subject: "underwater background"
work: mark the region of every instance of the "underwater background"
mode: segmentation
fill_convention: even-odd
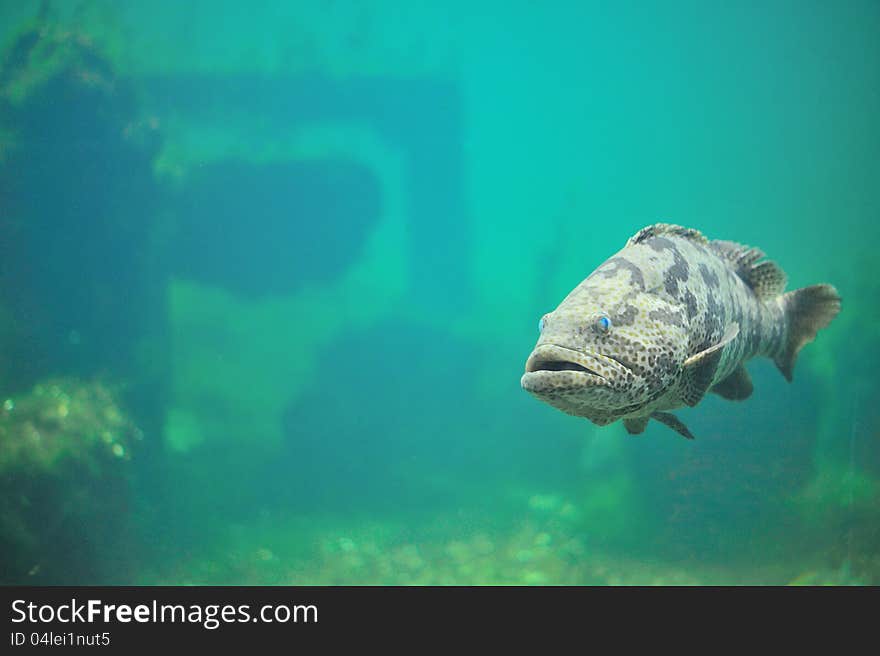
[[[2,0],[0,15],[0,584],[880,584],[880,258],[880,5],[875,0],[739,2],[311,2]],[[689,442],[654,421],[641,437],[565,415],[531,398],[518,383],[541,317],[640,228],[660,220],[697,228],[709,237],[757,245],[787,271],[790,289],[829,281],[844,297],[841,315],[801,355],[792,385],[765,359],[750,362],[756,393],[740,404],[713,396],[679,414],[698,438]]]

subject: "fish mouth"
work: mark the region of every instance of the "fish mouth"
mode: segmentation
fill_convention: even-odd
[[[590,386],[609,386],[616,379],[629,373],[629,369],[613,358],[600,354],[585,352],[550,344],[537,346],[528,359],[525,366],[525,372],[521,380],[522,387],[528,391],[536,393],[559,392],[571,391]]]
[[[605,378],[600,374],[578,363],[568,361],[538,360],[531,364],[531,369],[527,368],[527,372],[542,371],[580,371]]]

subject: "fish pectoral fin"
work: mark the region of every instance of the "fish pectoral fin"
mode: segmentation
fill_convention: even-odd
[[[627,418],[623,419],[623,423],[627,431],[630,435],[635,435],[643,433],[649,421],[649,417],[639,417],[635,418]]]
[[[750,397],[753,391],[753,386],[751,378],[748,372],[743,365],[741,365],[724,379],[713,386],[710,391],[717,394],[723,398],[729,400],[744,400]]]
[[[724,347],[736,338],[740,329],[738,323],[733,322],[726,328],[725,332],[717,343],[693,355],[686,359],[683,365],[686,369],[700,364],[706,359],[711,357],[717,353],[720,354]]]
[[[673,414],[665,412],[655,412],[650,415],[650,417],[660,422],[688,439],[694,439],[694,435],[689,430],[686,425]]]
[[[719,342],[689,357],[683,364],[682,387],[681,392],[683,401],[692,408],[701,400],[712,383],[723,352],[724,347],[735,339],[739,332],[739,325],[734,322],[729,325]]]

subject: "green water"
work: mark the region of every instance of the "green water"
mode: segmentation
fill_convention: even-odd
[[[71,2],[0,2],[0,542],[2,583],[234,584],[879,584],[880,576],[880,391],[878,387],[880,174],[880,5],[873,1],[736,3],[438,2]],[[641,437],[565,415],[531,398],[518,384],[541,317],[636,231],[659,220],[696,228],[709,237],[759,246],[788,273],[790,289],[827,281],[841,290],[844,311],[802,354],[790,385],[768,360],[750,362],[756,393],[741,404],[710,397],[678,413],[698,439],[689,442],[654,421]]]

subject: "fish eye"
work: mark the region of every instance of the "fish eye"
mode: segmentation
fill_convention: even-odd
[[[539,333],[542,333],[546,325],[546,315],[543,315],[539,321],[538,327],[539,329]]]
[[[601,315],[596,318],[594,324],[594,328],[597,332],[602,333],[607,333],[610,329],[612,325],[611,319],[605,315]]]

